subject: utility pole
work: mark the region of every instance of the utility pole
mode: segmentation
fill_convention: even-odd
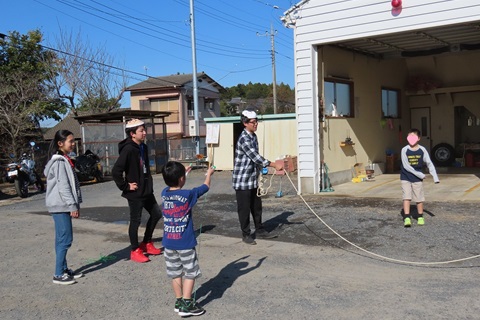
[[[271,49],[272,69],[272,76],[273,102],[274,114],[278,113],[277,112],[277,104],[276,83],[276,75],[275,54],[275,43],[274,38],[277,32],[278,31],[273,29],[273,25],[271,23],[271,29],[269,33],[268,31],[263,35],[257,32],[257,36],[270,36],[271,40]]]
[[[190,0],[190,16],[191,38],[192,53],[193,73],[193,88],[194,108],[195,130],[195,139],[196,155],[200,154],[200,141],[199,126],[198,103],[198,87],[197,74],[196,51],[195,31],[194,16],[194,0]]]

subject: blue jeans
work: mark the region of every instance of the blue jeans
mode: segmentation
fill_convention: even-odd
[[[56,255],[55,272],[54,276],[61,276],[67,268],[67,262],[66,258],[67,252],[70,247],[72,243],[73,239],[72,219],[69,212],[62,212],[58,213],[52,213],[53,218],[55,226],[55,249]]]

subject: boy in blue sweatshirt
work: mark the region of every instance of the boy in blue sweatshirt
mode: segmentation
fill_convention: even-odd
[[[204,182],[201,186],[188,190],[182,189],[186,181],[186,175],[192,168],[185,169],[184,165],[178,162],[172,161],[168,161],[162,169],[162,174],[167,187],[161,192],[162,202],[162,209],[164,220],[164,232],[162,242],[166,264],[167,276],[172,279],[172,285],[176,298],[175,307],[174,311],[179,313],[181,317],[190,316],[197,316],[202,314],[206,311],[196,303],[192,298],[192,294],[196,278],[201,277],[201,272],[199,266],[195,247],[197,243],[193,226],[192,209],[196,203],[198,198],[205,194],[209,190],[210,186],[211,176],[214,172],[214,167],[210,167],[207,171]]]
[[[431,174],[435,183],[439,183],[439,179],[434,166],[426,149],[422,146],[418,144],[420,140],[420,131],[417,129],[411,129],[409,132],[407,137],[408,143],[401,151],[401,170],[400,177],[402,186],[403,198],[404,224],[405,227],[411,227],[410,208],[410,204],[412,200],[416,202],[418,215],[417,222],[418,225],[424,225],[423,208],[423,202],[425,201],[423,185],[423,180],[426,176],[422,171],[423,167],[427,166],[430,174]]]

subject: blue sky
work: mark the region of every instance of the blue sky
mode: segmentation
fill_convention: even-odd
[[[132,72],[129,76],[129,85],[143,81],[142,75],[163,76],[178,73],[193,73],[189,19],[190,9],[190,0],[141,0],[133,1],[111,0],[18,0],[14,1],[2,1],[2,12],[0,22],[0,33],[8,34],[9,30],[22,33],[39,28],[45,36],[44,44],[55,48],[55,41],[61,30],[74,34],[81,33],[83,38],[93,46],[103,46],[108,53],[114,57],[117,64]],[[285,28],[281,23],[279,17],[298,1],[284,0],[274,0],[270,2],[258,0],[194,0],[195,12],[197,72],[204,71],[224,87],[228,87],[249,82],[272,83],[271,37],[267,35],[272,24],[275,31],[276,71],[277,84],[282,82],[294,87],[293,30]],[[123,104],[128,104],[128,98]]]

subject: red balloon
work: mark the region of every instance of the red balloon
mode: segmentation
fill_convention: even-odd
[[[391,3],[392,7],[397,8],[401,7],[402,3],[402,0],[392,0]]]

